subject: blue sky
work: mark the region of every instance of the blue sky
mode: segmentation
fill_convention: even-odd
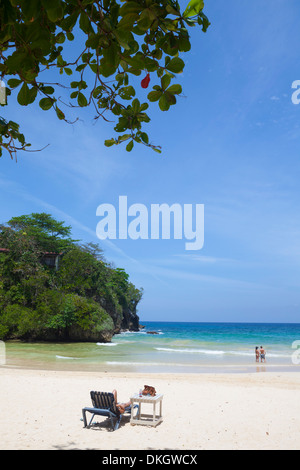
[[[152,204],[205,204],[205,245],[201,251],[185,251],[185,240],[114,240],[100,243],[107,259],[128,272],[133,283],[144,288],[144,297],[139,307],[140,320],[188,321],[299,322],[300,300],[300,230],[299,209],[300,199],[299,180],[300,106],[292,103],[292,81],[300,79],[298,47],[300,6],[298,0],[273,0],[259,1],[214,0],[206,3],[205,11],[212,24],[205,36],[198,28],[192,29],[192,50],[185,56],[186,68],[177,81],[183,85],[184,96],[166,113],[159,112],[155,103],[150,108],[151,123],[146,127],[153,143],[162,145],[162,156],[139,145],[129,154],[123,146],[106,148],[102,141],[112,136],[111,127],[103,122],[93,123],[93,110],[79,112],[80,121],[73,125],[60,122],[51,112],[44,112],[35,105],[21,109],[12,98],[2,112],[8,118],[19,122],[27,138],[35,148],[49,147],[38,153],[19,153],[17,164],[4,155],[0,161],[1,223],[14,216],[36,212],[47,212],[71,225],[74,238],[96,242],[97,206],[109,202],[117,207],[119,196],[128,196],[128,204],[140,203],[148,207]],[[147,92],[141,89],[138,96],[142,101]]]

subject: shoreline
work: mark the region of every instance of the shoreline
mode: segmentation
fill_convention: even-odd
[[[300,365],[286,365],[261,363],[257,364],[241,364],[211,365],[211,364],[195,366],[196,365],[175,366],[174,368],[160,365],[149,365],[141,364],[136,368],[136,364],[128,364],[123,367],[120,365],[114,367],[110,364],[85,365],[81,367],[77,365],[65,364],[56,365],[43,363],[42,365],[37,364],[35,365],[27,363],[28,364],[12,364],[0,365],[0,373],[1,369],[26,370],[52,372],[90,373],[93,374],[107,374],[158,375],[178,375],[187,376],[211,374],[218,375],[243,374],[250,374],[263,373],[267,374],[274,373],[280,373],[284,374],[293,373],[300,373]],[[144,371],[140,370],[143,365]]]
[[[300,450],[300,373],[290,372],[246,373],[242,374],[226,373],[179,374],[118,372],[64,371],[13,368],[0,366],[0,408],[0,426],[1,432],[0,449],[47,449],[150,450],[170,450],[263,449],[277,449]],[[91,406],[89,394],[90,390],[111,391],[116,387],[120,401],[124,401],[146,384],[154,386],[158,393],[163,393],[163,422],[156,427],[130,425],[128,416],[124,417],[118,431],[109,432],[106,420],[95,418],[101,425],[85,430],[81,418],[82,407]]]

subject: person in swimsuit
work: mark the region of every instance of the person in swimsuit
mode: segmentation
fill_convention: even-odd
[[[261,362],[265,362],[266,358],[265,359],[266,353],[266,352],[264,348],[263,347],[262,345],[260,348],[260,354]]]
[[[131,402],[129,401],[126,403],[118,403],[117,398],[117,391],[114,389],[112,393],[113,393],[115,399],[116,405],[122,415],[125,411],[125,408],[127,408],[131,406]]]
[[[259,362],[260,354],[259,347],[256,347],[255,352],[256,358],[256,362]]]

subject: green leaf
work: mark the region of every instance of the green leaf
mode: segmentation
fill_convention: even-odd
[[[167,90],[164,95],[167,101],[170,105],[172,105],[176,104],[176,99],[175,95],[171,93],[170,94],[168,90]]]
[[[41,91],[46,94],[49,95],[49,94],[53,94],[55,90],[54,89],[53,87],[49,86],[43,86],[42,88],[41,86]]]
[[[105,60],[109,64],[114,67],[117,68],[118,64],[119,64],[120,58],[118,52],[119,52],[119,48],[117,44],[113,43],[112,43],[109,48],[103,50],[103,56]]]
[[[185,21],[188,26],[193,27],[196,25],[196,20],[192,18],[185,18]]]
[[[88,15],[84,12],[82,12],[80,16],[79,25],[82,31],[87,34],[90,33],[94,33],[93,29],[90,22]]]
[[[114,74],[116,71],[120,61],[119,50],[120,52],[120,47],[117,43],[112,43],[108,48],[103,50],[103,56],[100,62],[99,72],[105,77],[108,77]]]
[[[87,64],[83,63],[84,64],[80,64],[77,68],[76,66],[76,71],[79,72],[80,72],[84,69],[86,68]]]
[[[67,38],[69,41],[73,41],[75,37],[74,37],[73,33],[69,32],[66,33]]]
[[[96,87],[93,92],[93,97],[96,98],[102,95],[102,93],[104,89],[104,87],[100,85],[101,86]]]
[[[106,62],[105,60],[101,59],[100,61],[100,65],[98,69],[100,74],[107,78],[114,74],[116,70],[116,67]]]
[[[158,70],[157,69],[159,65],[157,61],[148,57],[146,57],[145,60],[145,68],[146,68],[148,72],[154,72],[152,71]]]
[[[126,149],[129,153],[133,148],[134,144],[133,140],[132,140],[127,144]]]
[[[148,95],[148,97],[147,95],[149,101],[152,102],[158,101],[162,94],[162,91],[151,91]]]
[[[148,144],[149,142],[149,138],[147,134],[143,132],[142,134],[141,132],[141,138],[144,143]]]
[[[135,56],[131,57],[129,57],[126,59],[128,64],[133,68],[137,70],[144,70],[145,66],[144,62],[144,58],[142,54],[136,54]]]
[[[57,106],[56,108],[56,112],[57,116],[60,120],[64,120],[65,119],[65,115]]]
[[[77,21],[79,14],[76,10],[73,14],[64,18],[61,23],[61,28],[69,32],[73,29]],[[68,38],[70,41],[69,37]]]
[[[61,44],[65,42],[65,36],[63,32],[60,32],[55,38],[56,43],[57,43]]]
[[[17,132],[19,131],[19,127],[20,127],[18,123],[16,123],[13,121],[9,121],[8,124],[11,128],[12,129],[16,131]]]
[[[207,30],[211,23],[209,21],[206,15],[202,12],[198,17],[198,24],[201,25],[202,25],[202,30],[205,34]]]
[[[18,94],[17,99],[18,103],[22,106],[26,106],[28,103],[28,98],[29,89],[26,83],[24,83],[21,89]]]
[[[26,106],[34,102],[35,99],[37,95],[37,89],[34,87],[33,86],[30,90],[26,83],[24,83],[20,91],[19,91],[17,99],[19,104],[22,106]]]
[[[175,94],[180,94],[182,93],[182,89],[181,85],[177,84],[175,84],[171,86],[166,90],[170,93]]]
[[[139,113],[140,109],[140,103],[138,99],[134,99],[132,103],[132,107],[133,111],[135,114]]]
[[[29,104],[33,103],[34,102],[37,95],[37,91],[38,91],[36,87],[32,87],[29,91]]]
[[[135,89],[131,86],[127,86],[129,87],[124,87],[119,90],[119,95],[122,99],[129,100],[136,94]]]
[[[190,41],[188,36],[183,36],[185,35],[179,37],[179,39],[178,44],[179,42],[179,50],[182,52],[188,52],[191,48],[191,46]]]
[[[121,47],[122,47],[126,50],[128,50],[130,49],[129,42],[133,40],[133,38],[132,34],[128,31],[118,29],[114,31],[114,34],[117,40]]]
[[[118,25],[118,30],[119,28],[121,29],[130,31],[132,28],[134,23],[138,18],[139,17],[138,13],[133,12],[133,13],[126,14],[120,21]]]
[[[204,1],[202,0],[191,0],[188,5],[186,9],[183,14],[183,17],[191,17],[199,14],[202,9],[203,11],[204,5]]]
[[[65,62],[60,54],[57,58],[57,64],[59,67],[63,67],[65,63]]]
[[[182,59],[178,57],[174,57],[166,66],[167,70],[168,70],[174,73],[179,73],[183,71],[185,65]]]
[[[161,79],[161,83],[162,87],[164,90],[167,89],[170,84],[171,80],[171,76],[169,74],[165,74]]]
[[[167,12],[171,14],[176,16],[180,16],[180,14],[173,6],[169,5],[167,5],[166,8]]]
[[[118,142],[120,142],[120,143],[127,140],[131,137],[131,134],[124,134],[118,138]]]
[[[141,70],[136,69],[132,67],[131,66],[128,70],[128,73],[130,73],[136,76],[142,75],[141,74]]]
[[[100,40],[101,36],[98,34],[90,34],[90,35],[86,42],[86,46],[91,48],[93,49],[97,49],[97,48],[100,44]]]
[[[147,103],[143,103],[140,108],[140,112],[142,112],[146,110],[147,108],[148,110],[149,104]]]
[[[78,102],[79,106],[84,107],[88,105],[88,103],[87,99],[83,93],[79,92],[78,95]]]
[[[60,0],[42,0],[42,4],[45,9],[47,10],[55,8],[58,8],[61,4]],[[19,1],[18,3],[20,3]]]
[[[155,19],[155,16],[151,10],[147,9],[145,9],[141,14],[138,21],[138,27],[142,32],[146,32],[148,30]]]
[[[10,79],[9,81],[8,79],[8,83],[7,81],[9,87],[11,88],[15,88],[19,86],[22,82],[22,80],[16,79]]]
[[[165,95],[163,94],[159,100],[159,106],[162,112],[163,111],[168,111],[170,107],[170,105]]]
[[[135,13],[139,13],[143,8],[144,7],[137,2],[129,1],[130,2],[126,2],[121,8],[119,14],[123,17],[126,15]]]
[[[53,104],[53,100],[49,98],[44,98],[40,100],[39,105],[41,108],[41,109],[45,110],[49,110],[52,106]]]
[[[104,143],[106,147],[109,147],[115,144],[115,139],[111,138],[113,139],[105,140],[105,141]]]
[[[48,9],[47,11],[47,15],[50,21],[54,23],[63,18],[64,12],[62,6],[58,6],[60,7]]]

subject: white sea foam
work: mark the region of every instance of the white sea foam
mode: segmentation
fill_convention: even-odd
[[[191,364],[171,363],[165,363],[161,362],[157,363],[151,362],[150,363],[144,362],[129,362],[123,361],[125,362],[117,361],[107,361],[104,363],[108,365],[125,366],[141,366],[145,367],[160,366],[166,366],[170,367],[171,366],[175,366],[179,367],[180,366],[189,367],[193,367],[194,365],[195,364]]]
[[[271,354],[267,354],[266,357],[278,358],[282,357],[281,358],[285,357],[286,358],[291,357],[291,354],[275,354],[269,353]]]
[[[73,360],[77,360],[80,358],[73,357],[69,357],[57,355],[56,356],[57,359]]]
[[[106,361],[106,364],[109,365],[122,365],[139,366],[151,366],[155,365],[158,366],[162,365],[166,365],[167,364],[159,363],[151,363],[133,362],[125,362],[115,361]]]
[[[136,341],[130,340],[125,340],[123,339],[119,342],[114,344],[119,345],[123,345],[132,344],[136,343]]]
[[[113,346],[117,346],[119,344],[117,343],[103,343],[97,342],[99,343],[95,343],[99,346],[109,346],[109,347]]]
[[[155,349],[159,351],[162,351],[176,353],[190,353],[194,354],[217,355],[235,355],[239,356],[252,357],[254,356],[254,352],[250,351],[240,351],[236,350],[234,351],[230,350],[226,351],[220,350],[198,349],[192,349],[188,348],[180,349],[169,348],[157,347],[153,349]],[[290,354],[279,353],[277,354],[269,353],[266,357],[273,358],[287,358],[291,356]]]
[[[205,354],[218,355],[222,355],[226,353],[223,351],[210,350],[190,349],[187,348],[183,349],[163,348],[162,348],[156,347],[158,348],[153,348],[159,351],[173,352],[180,353],[192,353]]]
[[[134,331],[125,330],[123,331],[119,331],[121,332],[116,334],[118,335],[131,335],[144,334],[145,332],[145,330]]]
[[[227,354],[243,356],[251,357],[254,356],[254,353],[249,351],[250,352],[240,351],[228,351]],[[280,353],[276,354],[272,353],[267,353],[266,356],[268,358],[286,358],[291,356],[290,354]]]

